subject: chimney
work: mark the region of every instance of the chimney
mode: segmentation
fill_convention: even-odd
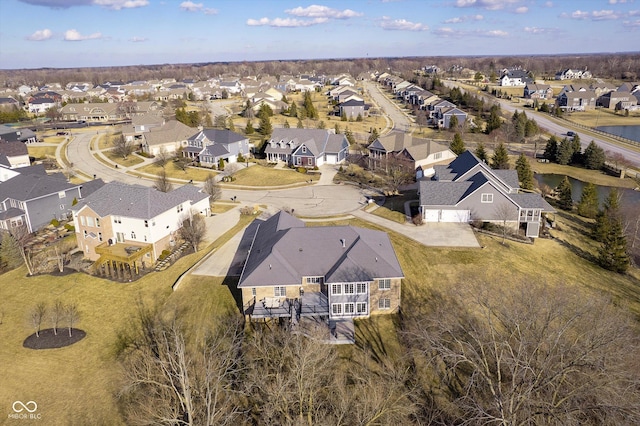
[[[346,248],[346,240],[344,239],[340,239],[340,241],[342,245],[343,248]]]

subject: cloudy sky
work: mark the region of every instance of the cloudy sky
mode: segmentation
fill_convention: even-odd
[[[0,68],[74,67],[255,60],[450,55],[481,55],[625,52],[640,50],[640,0],[354,0],[305,2],[290,0],[0,0]]]

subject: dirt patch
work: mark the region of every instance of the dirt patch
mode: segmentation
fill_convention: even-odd
[[[47,329],[39,331],[39,337],[37,337],[35,333],[26,338],[23,343],[23,347],[36,350],[43,349],[49,349],[66,347],[78,342],[86,336],[86,332],[80,329],[72,328],[71,331],[71,337],[68,328],[57,328],[57,334],[55,334],[53,329]]]

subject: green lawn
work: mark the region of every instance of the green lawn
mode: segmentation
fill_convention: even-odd
[[[226,186],[238,185],[243,186],[280,186],[306,182],[310,180],[317,181],[320,177],[320,173],[300,173],[291,169],[277,169],[256,165],[249,167],[238,170],[233,176],[235,178],[234,182],[222,184]]]
[[[630,178],[621,179],[607,174],[598,170],[589,170],[584,168],[565,165],[561,165],[553,163],[542,163],[535,161],[530,161],[532,169],[535,173],[546,174],[553,174],[566,175],[578,180],[586,182],[591,182],[598,185],[606,186],[630,188],[634,188],[638,186],[637,182]],[[515,164],[516,157],[511,157],[512,164]]]
[[[217,171],[209,169],[193,167],[188,167],[184,170],[176,166],[176,162],[170,161],[165,165],[164,169],[169,178],[191,180],[198,182],[202,182],[207,179],[210,175],[214,175],[218,173]],[[161,166],[155,163],[153,163],[136,169],[136,171],[155,175],[159,175],[162,170]]]

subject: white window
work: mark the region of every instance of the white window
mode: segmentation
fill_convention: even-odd
[[[94,226],[94,222],[93,218],[88,216],[89,217],[86,217],[87,222],[87,226],[92,227]]]
[[[144,225],[145,227],[149,227],[149,225],[148,220],[144,220]]]
[[[274,289],[274,296],[277,297],[285,297],[286,295],[286,287],[282,286],[275,286]]]
[[[442,157],[442,153],[440,152],[436,153],[435,152],[433,157],[435,161],[436,160],[437,160],[441,158]]]
[[[119,224],[121,224],[121,217],[116,217],[118,216],[114,217],[114,223]]]
[[[354,303],[345,303],[344,306],[344,313],[347,314],[353,314],[354,312]]]
[[[301,148],[301,152],[304,153],[308,152],[307,151],[307,150],[306,146],[302,146]]]
[[[183,205],[181,204],[177,206],[177,212],[179,213],[183,211]]]
[[[80,222],[82,226],[85,226],[86,224],[86,220],[84,216],[80,216],[79,219],[80,217]]]
[[[103,240],[102,234],[100,231],[98,234],[98,238],[101,243]]]
[[[484,203],[493,203],[493,194],[491,193],[482,193],[481,196],[481,202]]]
[[[342,313],[342,304],[336,303],[338,304],[332,304],[332,314],[335,315],[341,315]]]
[[[381,298],[383,299],[379,299],[378,305],[379,309],[390,309],[390,299],[388,298]]]
[[[365,302],[359,302],[357,303],[356,304],[356,310],[357,314],[367,314],[367,303]]]
[[[99,218],[95,218],[96,226],[96,227],[100,227],[100,220]]]
[[[367,292],[367,283],[363,282],[361,282],[356,284],[356,293],[359,294],[366,294]]]
[[[344,294],[354,294],[354,283],[347,283],[345,284],[344,285]]]
[[[342,288],[341,284],[332,284],[332,293],[333,295],[337,295],[342,294]]]
[[[322,282],[322,277],[307,277],[306,279],[306,283],[309,284],[318,284]]]
[[[296,157],[296,165],[301,166],[302,164],[302,158],[300,157]]]
[[[380,279],[379,282],[379,289],[382,290],[389,290],[391,287],[391,280],[389,279]]]
[[[251,293],[254,298],[256,295],[256,288],[254,287],[255,288],[251,288]]]
[[[64,191],[60,191],[58,194],[59,198],[61,199],[66,197],[66,192]]]

